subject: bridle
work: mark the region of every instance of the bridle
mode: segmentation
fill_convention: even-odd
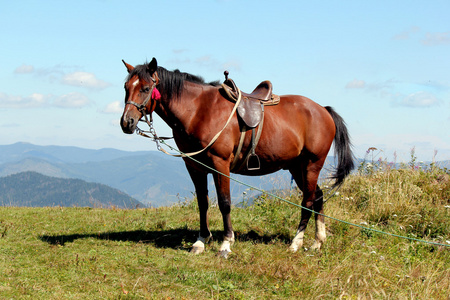
[[[148,95],[142,104],[129,100],[125,104],[125,106],[129,104],[135,106],[142,115],[142,117],[138,120],[141,122],[145,122],[149,126],[149,130],[147,131],[140,129],[139,126],[136,126],[136,132],[137,134],[151,139],[156,142],[158,150],[162,150],[163,151],[159,144],[159,140],[160,141],[168,139],[173,139],[166,137],[158,137],[155,130],[153,126],[153,122],[152,113],[147,114],[146,109],[147,104],[152,100],[156,101],[157,100],[152,98],[154,90],[160,81],[159,77],[156,71],[154,72],[156,78],[153,76],[150,77],[153,82]],[[146,133],[152,134],[150,136],[146,134]],[[153,107],[153,102],[151,106]],[[146,116],[149,115],[150,117]]]
[[[158,85],[160,80],[159,79],[157,72],[155,70],[154,74],[156,75],[156,79],[152,76],[151,75],[151,79],[153,82],[148,95],[142,104],[129,100],[124,104],[127,105],[129,104],[134,105],[143,116],[144,117],[146,122],[152,122],[152,117],[150,113],[150,121],[148,120],[146,111],[145,111],[147,104],[152,100],[153,91],[157,85]]]

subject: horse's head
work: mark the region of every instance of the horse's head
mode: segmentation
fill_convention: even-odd
[[[156,88],[159,82],[157,71],[157,62],[154,57],[149,64],[139,65],[135,67],[123,61],[129,73],[124,87],[126,92],[125,101],[125,106],[121,121],[121,126],[124,133],[130,134],[134,132],[139,121],[142,117],[153,112],[157,103],[161,96]]]

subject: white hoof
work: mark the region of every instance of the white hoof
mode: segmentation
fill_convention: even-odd
[[[193,246],[190,252],[194,254],[199,254],[203,252],[204,252],[205,248],[205,247],[204,243],[203,243],[199,241],[197,241]]]
[[[298,247],[295,245],[291,244],[289,248],[289,251],[293,253],[296,253],[298,251]]]
[[[234,244],[235,239],[234,238],[234,232],[232,238],[224,237],[224,241],[222,243],[218,253],[221,257],[226,258],[228,257],[229,253],[231,253],[231,245]]]
[[[204,238],[200,236],[199,236],[196,242],[194,243],[192,248],[190,252],[194,254],[199,254],[205,251],[205,244],[209,242],[212,237],[212,235],[208,236],[210,237]]]
[[[299,248],[301,248],[303,245],[304,232],[302,231],[297,231],[296,235],[293,240],[289,248],[289,252],[290,251],[293,253],[297,252]]]
[[[323,242],[320,242],[316,240],[315,240],[313,244],[310,249],[313,250],[315,250],[320,251],[320,250],[322,243]]]

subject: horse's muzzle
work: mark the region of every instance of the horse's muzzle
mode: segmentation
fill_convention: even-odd
[[[133,118],[127,117],[122,116],[120,124],[123,132],[127,134],[131,134],[135,132],[138,121]]]

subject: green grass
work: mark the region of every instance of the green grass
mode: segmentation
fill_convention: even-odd
[[[198,211],[194,201],[164,208],[131,210],[75,208],[0,208],[0,299],[338,299],[449,299],[450,281],[450,249],[388,236],[327,219],[328,238],[321,252],[303,251],[293,254],[287,251],[300,219],[299,209],[266,196],[258,204],[245,208],[232,208],[232,218],[237,240],[228,259],[223,259],[217,256],[221,238],[222,222],[218,207],[210,208],[210,224],[215,240],[208,245],[205,253],[195,256],[188,252],[198,234]],[[379,171],[352,175],[337,195],[325,204],[325,213],[330,216],[392,233],[446,244],[450,237],[450,181],[447,170],[391,170],[385,168]],[[312,244],[314,236],[314,223],[312,219],[306,233],[305,248]],[[299,203],[300,199],[294,195],[288,200]]]

